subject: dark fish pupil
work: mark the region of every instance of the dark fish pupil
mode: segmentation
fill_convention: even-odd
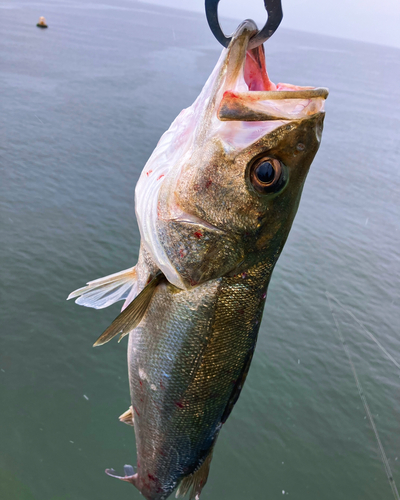
[[[269,184],[270,183],[274,180],[275,176],[275,171],[272,164],[268,161],[264,161],[256,168],[255,173],[258,179],[261,183]]]

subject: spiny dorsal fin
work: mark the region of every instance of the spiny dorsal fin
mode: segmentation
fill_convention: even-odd
[[[129,409],[119,416],[119,420],[124,423],[128,425],[133,426],[134,424],[134,418],[133,409],[131,405],[129,408]]]
[[[176,493],[176,498],[185,496],[190,490],[189,500],[199,500],[201,492],[206,483],[208,478],[211,461],[212,460],[213,446],[203,463],[198,470],[189,476],[183,478]]]
[[[160,282],[166,279],[164,275],[160,271],[129,305],[112,323],[98,339],[93,346],[97,346],[105,344],[118,334],[121,333],[119,341],[132,330],[139,325],[145,313],[157,286]]]

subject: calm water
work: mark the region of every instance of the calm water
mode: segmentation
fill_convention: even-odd
[[[134,433],[116,419],[129,405],[125,341],[93,350],[92,343],[118,313],[118,305],[102,311],[90,310],[65,301],[67,294],[87,281],[129,267],[137,261],[139,238],[134,215],[134,186],[144,164],[165,129],[182,108],[192,104],[221,52],[201,16],[120,0],[111,5],[81,1],[23,2],[3,0],[0,6],[0,218],[1,228],[0,269],[1,291],[0,382],[0,499],[5,500],[79,500],[140,499],[138,491],[105,475],[103,469],[135,462]],[[251,500],[289,498],[295,500],[382,500],[399,498],[389,480],[390,471],[400,489],[400,252],[399,209],[400,50],[281,30],[266,44],[267,62],[272,80],[330,87],[323,144],[312,167],[295,224],[273,276],[255,359],[239,402],[219,438],[208,484],[201,499]],[[386,466],[360,394],[364,395],[387,461]],[[40,15],[46,15],[50,28],[42,31],[34,26]],[[360,385],[356,381],[345,350],[349,353]],[[347,343],[343,347],[334,319]]]

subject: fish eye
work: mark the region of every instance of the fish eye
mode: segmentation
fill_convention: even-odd
[[[283,167],[281,163],[278,159],[270,157],[258,158],[250,167],[250,180],[255,190],[260,193],[264,194],[271,193],[275,193],[281,189],[285,182]]]

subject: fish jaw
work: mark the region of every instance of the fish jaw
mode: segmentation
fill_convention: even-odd
[[[261,246],[275,248],[277,238],[285,241],[295,214],[305,177],[320,142],[327,89],[271,83],[266,71],[263,45],[248,51],[247,45],[256,28],[253,22],[242,23],[235,34],[229,47],[223,51],[217,64],[199,96],[191,107],[182,111],[162,138],[142,173],[136,188],[136,212],[143,244],[170,283],[181,289],[186,289],[208,280],[237,272],[252,264],[247,257]],[[273,152],[279,160],[284,159],[289,184],[294,186],[279,195],[263,197],[253,191],[248,178],[249,165],[255,158]],[[272,231],[282,225],[286,229],[278,235]],[[283,204],[287,208],[283,214],[274,208]],[[264,259],[272,256],[258,255]]]

